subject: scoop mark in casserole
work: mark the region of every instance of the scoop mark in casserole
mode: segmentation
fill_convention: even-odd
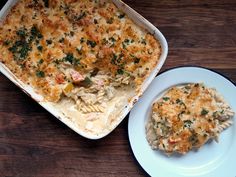
[[[0,27],[0,61],[6,65],[17,77],[25,83],[31,86],[49,102],[55,103],[55,107],[63,112],[82,129],[97,134],[108,128],[123,107],[127,104],[128,100],[139,90],[143,82],[156,65],[159,59],[161,52],[160,44],[153,36],[135,24],[121,11],[110,1],[92,1],[84,0],[80,1],[72,0],[51,0],[47,1],[39,0],[21,0],[14,6],[2,25]]]
[[[169,155],[175,152],[182,154],[184,154],[194,148],[199,148],[205,144],[210,138],[218,141],[218,137],[221,132],[232,124],[232,120],[234,113],[230,107],[214,88],[208,88],[202,84],[197,83],[195,84],[189,84],[182,86],[177,86],[169,89],[165,95],[152,105],[152,114],[147,123],[146,128],[146,136],[150,146],[154,149],[159,149]]]

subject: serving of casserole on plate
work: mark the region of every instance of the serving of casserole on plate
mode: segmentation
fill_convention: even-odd
[[[91,1],[85,0],[81,1],[71,0],[51,0],[47,1],[39,0],[26,0],[18,1],[10,0],[1,11],[0,42],[0,71],[46,109],[75,131],[81,135],[91,139],[96,139],[101,138],[109,133],[120,123],[130,110],[134,104],[153,79],[165,61],[167,54],[167,44],[165,39],[161,33],[157,29],[141,16],[121,1],[116,0],[112,1]]]
[[[146,172],[151,176],[160,177],[164,176],[171,177],[195,176],[208,177],[220,177],[224,176],[227,170],[227,176],[234,176],[235,172],[236,152],[235,153],[236,143],[236,126],[235,122],[236,116],[234,113],[236,109],[236,87],[234,83],[227,78],[216,72],[206,68],[189,66],[187,67],[178,67],[167,70],[158,75],[153,81],[139,101],[130,112],[128,126],[128,130],[130,145],[136,159]],[[218,141],[208,141],[215,138]]]
[[[166,91],[166,93],[159,99],[153,103],[151,116],[148,119],[146,126],[146,134],[147,140],[152,148],[160,150],[164,152],[168,155],[171,155],[175,153],[184,154],[193,149],[199,149],[210,140],[215,139],[218,143],[219,134],[232,125],[233,123],[234,112],[229,105],[215,88],[208,88],[202,83],[192,83],[172,87]]]

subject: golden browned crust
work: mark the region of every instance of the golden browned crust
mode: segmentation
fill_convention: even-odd
[[[52,0],[46,1],[38,0],[34,1],[28,0],[20,0],[13,8],[0,28],[0,61],[4,63],[14,74],[24,82],[32,86],[48,100],[56,102],[60,99],[64,87],[69,83],[73,82],[70,71],[75,70],[85,77],[90,77],[90,73],[97,69],[109,73],[113,76],[126,74],[132,77],[137,88],[156,65],[161,52],[160,45],[154,37],[146,32],[136,25],[110,1],[92,1],[84,0],[80,1],[58,0]]]

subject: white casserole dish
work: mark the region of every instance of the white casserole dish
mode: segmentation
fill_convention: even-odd
[[[123,2],[119,0],[113,0],[113,2],[117,7],[128,15],[130,19],[131,19],[138,25],[145,29],[150,33],[154,35],[154,37],[158,40],[160,44],[162,49],[158,64],[155,67],[147,79],[143,83],[140,90],[131,100],[121,112],[117,118],[109,128],[108,131],[104,131],[103,133],[96,135],[87,134],[87,133],[81,130],[69,119],[65,115],[60,112],[49,102],[45,102],[42,96],[38,94],[29,86],[20,81],[4,64],[0,62],[0,71],[15,84],[19,87],[28,95],[36,101],[43,107],[69,127],[79,134],[89,139],[98,139],[103,137],[107,135],[119,125],[119,124],[125,117],[151,82],[155,77],[160,70],[166,59],[168,51],[168,46],[165,38],[160,31],[143,17]],[[0,23],[2,23],[10,10],[15,4],[18,0],[9,0],[5,5],[0,12]]]

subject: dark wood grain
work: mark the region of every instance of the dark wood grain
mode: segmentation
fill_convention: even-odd
[[[39,177],[72,177],[81,176],[102,177],[107,176],[112,177],[119,176],[123,177],[130,176],[145,176],[147,175],[138,164],[135,159],[130,148],[127,133],[127,128],[128,116],[109,136],[97,141],[93,141],[83,138],[75,133],[55,118],[42,108],[1,74],[0,75],[0,176]],[[125,2],[141,14],[161,30],[167,39],[169,46],[169,52],[167,60],[163,67],[162,71],[172,67],[184,65],[198,65],[210,68],[222,73],[236,82],[236,2],[231,0],[201,1],[177,0],[165,1],[161,0],[157,1],[127,0]],[[6,1],[1,0],[0,4],[1,8]]]

